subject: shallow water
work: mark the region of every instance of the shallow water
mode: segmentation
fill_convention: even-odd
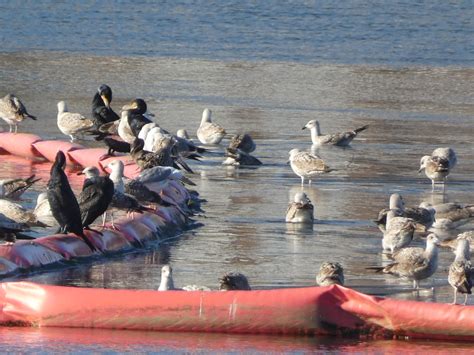
[[[203,27],[210,31],[205,42],[194,41],[191,33],[184,37],[179,22],[166,40],[158,35],[166,21],[144,31],[117,31],[127,12],[117,9],[115,20],[105,17],[111,6],[93,8],[76,4],[76,18],[71,18],[71,3],[55,6],[54,17],[46,10],[51,2],[29,3],[27,10],[39,16],[19,29],[15,23],[0,30],[4,39],[16,33],[23,41],[6,41],[0,56],[0,94],[15,92],[39,121],[24,122],[19,131],[36,133],[45,138],[60,138],[55,122],[57,100],[66,100],[70,110],[89,115],[91,98],[100,83],[107,83],[114,89],[113,107],[117,110],[133,97],[143,97],[161,125],[172,131],[184,127],[194,136],[204,107],[212,108],[215,121],[225,126],[229,133],[248,131],[258,144],[255,154],[265,165],[256,169],[238,169],[221,166],[224,145],[212,148],[201,164],[194,164],[196,189],[208,202],[204,205],[205,215],[195,218],[205,225],[149,249],[83,264],[77,267],[12,278],[52,284],[116,288],[157,288],[163,263],[173,264],[176,285],[199,284],[215,287],[223,271],[245,272],[254,288],[291,287],[313,285],[320,263],[329,260],[343,263],[347,286],[371,294],[433,302],[451,302],[452,291],[447,282],[447,269],[454,254],[442,249],[439,268],[432,281],[423,281],[424,290],[414,293],[409,282],[367,271],[366,267],[387,262],[381,254],[381,234],[372,222],[380,209],[387,206],[390,193],[400,192],[409,206],[429,202],[454,201],[471,204],[474,200],[472,138],[474,134],[474,112],[472,46],[467,45],[472,9],[461,3],[435,5],[428,10],[415,5],[403,13],[405,4],[397,0],[398,8],[384,12],[383,20],[398,26],[383,26],[380,42],[368,36],[345,43],[345,32],[359,33],[363,22],[353,20],[358,16],[368,18],[363,6],[337,7],[334,15],[346,11],[346,20],[333,25],[345,29],[336,40],[319,36],[312,42],[308,39],[316,30],[308,24],[312,17],[302,10],[286,11],[287,21],[254,23],[243,11],[244,22],[206,20],[207,5],[185,18],[197,21],[196,32],[205,38]],[[248,344],[240,336],[79,330],[60,330],[66,340],[55,344],[56,330],[2,329],[0,344],[15,351],[60,351],[71,348],[81,352],[91,351],[216,351],[215,342],[230,351],[263,352],[273,348],[275,352],[298,351],[383,351],[399,346],[420,351],[433,347],[429,342],[368,342],[328,338],[246,337]],[[309,229],[283,223],[287,203],[300,188],[300,180],[285,163],[291,148],[311,149],[310,136],[300,127],[316,117],[324,131],[332,132],[370,125],[348,149],[330,147],[317,150],[334,170],[303,189],[316,206],[316,224]],[[446,194],[432,193],[429,179],[417,173],[420,157],[440,146],[451,146],[458,153],[458,165],[450,176]],[[0,178],[36,173],[44,178],[26,198],[29,207],[48,180],[49,165],[27,162],[19,158],[1,157]],[[71,21],[90,21],[97,26],[77,26],[76,32],[67,38],[61,26],[69,26]],[[284,42],[279,37],[297,17],[303,21],[295,27],[295,39]],[[403,17],[416,22],[417,31],[404,33]],[[158,10],[165,19],[171,10],[185,12],[165,3]],[[397,36],[400,46],[414,50],[386,50]],[[131,13],[139,29],[146,15]],[[424,28],[423,11],[430,13],[430,30]],[[3,20],[12,10],[9,4],[1,4]],[[437,348],[461,345],[435,342]],[[268,31],[269,24],[277,23],[275,31]],[[323,34],[338,34],[330,27]],[[368,23],[369,34],[378,33]],[[419,236],[413,245],[424,245]],[[94,31],[101,22],[103,31]],[[247,27],[250,20],[257,29]],[[55,26],[37,26],[46,22]],[[38,29],[34,37],[31,25]],[[253,39],[261,34],[262,42]]]

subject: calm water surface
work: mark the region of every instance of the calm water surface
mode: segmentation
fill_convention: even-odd
[[[221,166],[226,139],[221,147],[214,147],[201,164],[194,164],[196,188],[208,202],[203,206],[205,214],[196,219],[205,225],[148,249],[109,259],[101,259],[72,268],[13,278],[51,284],[100,287],[157,289],[162,264],[172,263],[177,287],[192,283],[216,287],[223,270],[245,272],[254,288],[294,287],[312,285],[321,262],[329,260],[342,262],[348,286],[370,294],[432,302],[450,302],[453,294],[445,276],[453,255],[448,249],[441,252],[439,268],[432,281],[424,281],[425,289],[414,294],[409,283],[364,269],[387,262],[381,254],[381,234],[372,222],[392,192],[400,192],[409,205],[441,201],[473,202],[473,163],[474,109],[472,53],[472,8],[467,1],[424,6],[398,1],[368,8],[366,2],[351,2],[352,6],[325,3],[313,11],[315,4],[280,5],[270,8],[258,3],[248,7],[233,2],[192,4],[173,2],[127,11],[110,3],[105,5],[40,2],[15,4],[19,17],[35,14],[30,21],[10,21],[14,3],[0,3],[0,18],[11,25],[0,28],[4,46],[0,55],[0,94],[15,92],[39,121],[25,123],[19,130],[34,132],[45,138],[60,138],[55,122],[57,101],[67,100],[70,110],[89,115],[91,99],[99,83],[107,83],[114,89],[113,107],[117,110],[133,97],[143,97],[161,125],[172,131],[184,127],[194,136],[204,107],[212,108],[215,120],[232,133],[248,131],[257,142],[256,156],[265,164],[257,169],[238,169]],[[13,351],[94,351],[218,351],[225,349],[236,352],[375,351],[426,350],[468,347],[462,344],[301,338],[76,330],[0,329],[0,344]],[[312,229],[284,224],[287,203],[300,188],[300,181],[285,163],[291,148],[311,149],[309,133],[300,129],[308,120],[318,118],[324,131],[333,132],[367,124],[371,125],[347,150],[331,146],[317,151],[335,171],[316,180],[312,186],[303,188],[316,206],[316,222]],[[458,165],[450,177],[446,194],[432,193],[429,179],[417,173],[419,158],[439,146],[451,146],[458,153]],[[33,206],[36,195],[47,183],[50,166],[2,156],[0,178],[35,173],[44,178],[27,197],[26,205]],[[424,245],[420,235],[413,244]],[[65,30],[77,23],[72,33]]]

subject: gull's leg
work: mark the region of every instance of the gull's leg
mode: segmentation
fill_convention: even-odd
[[[457,303],[457,290],[458,289],[454,288],[454,299],[452,303],[453,305]]]
[[[301,176],[301,186],[304,186],[304,178],[305,177]]]
[[[15,135],[17,133],[18,125],[15,125],[15,133],[14,131]]]
[[[465,298],[464,305],[468,304],[467,303],[468,295],[466,292],[465,297]]]

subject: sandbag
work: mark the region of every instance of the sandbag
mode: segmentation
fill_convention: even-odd
[[[62,255],[66,261],[74,258],[87,257],[92,256],[92,251],[84,241],[79,237],[73,234],[57,234],[39,238],[38,237],[35,241],[36,244],[42,245]]]
[[[107,158],[107,149],[103,148],[87,148],[85,149],[80,149],[69,151],[67,154],[72,161],[84,168],[90,166],[94,166],[102,170],[102,167],[100,163],[101,160]]]
[[[80,149],[84,149],[84,147],[78,144],[57,140],[46,140],[44,141],[40,141],[33,143],[33,147],[39,152],[39,154],[51,162],[54,162],[57,152],[60,150],[65,154],[66,158],[66,164],[71,165],[77,165],[77,162],[73,161],[70,157],[68,153],[74,150]]]
[[[11,245],[2,245],[0,249],[0,257],[4,258],[14,263],[20,267],[25,269],[47,265],[60,261],[64,259],[62,255],[52,250],[45,246],[29,241],[20,240]]]
[[[33,147],[34,143],[41,141],[41,137],[33,134],[21,133],[16,133],[0,132],[0,148],[10,154],[18,156],[29,159],[40,159],[44,157]]]

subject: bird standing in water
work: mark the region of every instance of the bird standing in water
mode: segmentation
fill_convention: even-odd
[[[12,127],[15,127],[14,133],[17,133],[18,124],[26,118],[30,118],[36,121],[36,117],[28,113],[24,105],[15,95],[11,94],[7,94],[6,96],[0,99],[0,116],[3,120],[9,124],[10,130],[9,132],[12,132]]]
[[[63,170],[66,162],[65,154],[61,151],[58,151],[50,172],[50,179],[47,185],[47,195],[53,217],[56,219],[60,227],[58,233],[66,233],[70,232],[75,234],[82,238],[92,251],[96,249],[83,233],[83,225],[81,221],[81,212],[76,198],[71,188],[67,177]]]

